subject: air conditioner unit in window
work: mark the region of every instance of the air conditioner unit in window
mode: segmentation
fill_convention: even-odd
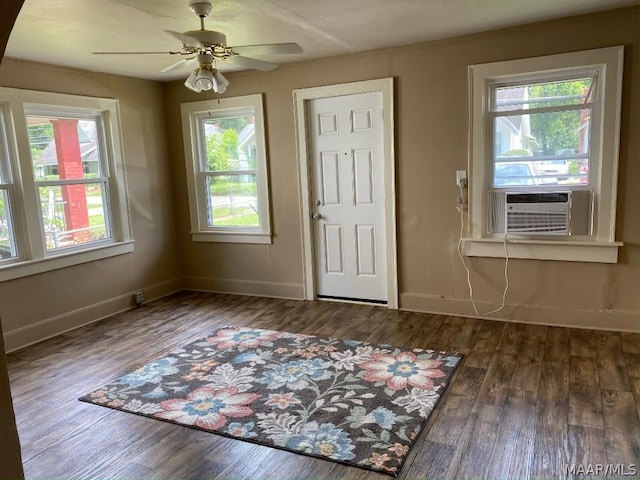
[[[563,193],[506,193],[505,198],[505,224],[507,233],[520,234],[567,235],[569,230],[569,192]]]
[[[489,233],[504,233],[530,236],[535,235],[590,235],[592,230],[592,192],[588,190],[570,190],[561,192],[546,192],[532,193],[495,191],[491,192],[489,206],[490,213],[489,222]]]

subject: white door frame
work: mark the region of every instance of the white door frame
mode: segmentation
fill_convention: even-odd
[[[307,103],[311,100],[362,93],[377,92],[382,93],[383,113],[384,187],[385,211],[385,219],[387,306],[391,309],[398,309],[397,259],[395,189],[394,121],[393,97],[393,78],[381,79],[293,90],[296,142],[297,149],[302,231],[304,299],[309,300],[316,299],[316,282],[313,234],[311,216],[311,164],[309,142]]]

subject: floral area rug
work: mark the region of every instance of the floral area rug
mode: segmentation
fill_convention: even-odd
[[[228,326],[119,378],[84,396],[80,400],[239,439],[396,475],[461,359],[462,355],[421,349],[404,350],[394,346],[252,328]]]

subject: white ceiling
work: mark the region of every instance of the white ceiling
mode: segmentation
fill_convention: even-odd
[[[640,0],[213,0],[213,10],[205,24],[207,29],[225,32],[229,46],[266,43],[297,42],[304,48],[304,54],[268,56],[259,59],[281,63],[354,53],[389,46],[396,46],[543,20],[637,4]],[[8,57],[156,80],[171,80],[185,77],[190,69],[186,66],[166,73],[159,72],[179,59],[162,55],[139,55],[105,56],[93,55],[92,51],[166,51],[180,49],[179,42],[162,30],[186,31],[199,29],[199,20],[188,8],[189,0],[26,0],[8,42],[6,53]],[[222,65],[220,71],[231,70]]]

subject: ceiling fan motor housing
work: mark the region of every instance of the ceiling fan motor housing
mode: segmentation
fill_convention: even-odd
[[[227,43],[226,41],[226,37],[223,33],[215,31],[207,30],[194,30],[190,31],[184,32],[184,36],[185,35],[195,38],[204,46],[219,46],[226,47]]]

